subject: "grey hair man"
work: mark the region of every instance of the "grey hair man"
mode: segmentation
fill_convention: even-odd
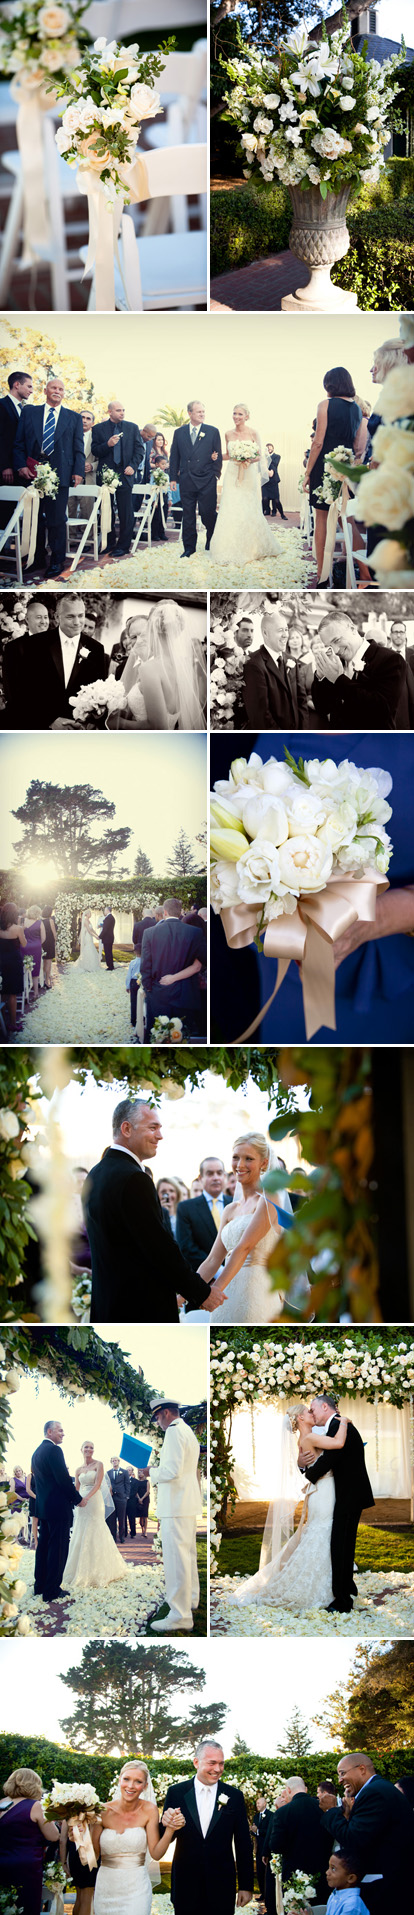
[[[183,1295],[191,1303],[204,1307],[211,1287],[188,1268],[172,1234],[166,1230],[156,1189],[150,1177],[143,1174],[144,1163],[155,1156],[163,1134],[158,1112],[143,1099],[126,1097],[116,1105],[113,1115],[113,1142],[89,1174],[82,1193],[82,1198],[92,1260],[91,1321],[178,1322],[177,1295]]]
[[[251,1900],[253,1889],[253,1853],[244,1799],[240,1790],[227,1783],[222,1791],[220,1786],[224,1763],[223,1747],[213,1738],[205,1737],[198,1744],[193,1759],[196,1775],[168,1788],[162,1821],[174,1833],[173,1813],[177,1808],[183,1813],[184,1825],[178,1833],[171,1880],[171,1895],[176,1915],[194,1915],[194,1883],[197,1882],[197,1915],[209,1915],[213,1906],[216,1915],[234,1915],[234,1907],[242,1908]]]

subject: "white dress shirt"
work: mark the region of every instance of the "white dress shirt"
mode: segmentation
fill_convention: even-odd
[[[80,641],[80,635],[77,634],[73,637],[67,635],[59,627],[59,638],[61,647],[63,664],[65,688],[69,681],[73,670]]]
[[[8,395],[16,409],[18,415],[20,418],[22,408],[21,404],[10,391]]]
[[[207,1785],[200,1782],[197,1775],[195,1782],[195,1791],[198,1813],[203,1836],[206,1837],[215,1808],[218,1784]]]
[[[55,418],[55,434],[61,408],[61,403],[56,406],[50,406],[47,402],[44,407],[43,424],[43,430],[42,437],[43,437],[49,412],[53,411]]]
[[[222,1213],[224,1209],[224,1193],[220,1192],[218,1196],[214,1197],[208,1192],[205,1189],[202,1193],[206,1201],[211,1213],[213,1210],[214,1203]]]
[[[131,1150],[126,1146],[121,1146],[116,1143],[112,1143],[111,1148],[127,1154],[135,1163],[136,1167],[140,1170],[142,1169],[142,1165]]]

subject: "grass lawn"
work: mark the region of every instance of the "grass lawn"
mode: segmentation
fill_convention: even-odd
[[[194,1612],[194,1636],[206,1637],[207,1633],[207,1542],[205,1537],[197,1537],[197,1556],[200,1584],[200,1601],[198,1610]],[[168,1606],[166,1601],[157,1613],[157,1617],[162,1618],[167,1614]],[[150,1638],[153,1634],[150,1623],[145,1632]]]
[[[361,1572],[399,1571],[409,1573],[414,1570],[414,1531],[412,1527],[403,1533],[379,1529],[368,1525],[361,1524],[358,1531],[356,1550],[356,1564]],[[223,1537],[218,1558],[219,1575],[254,1574],[259,1566],[261,1539],[259,1535]]]

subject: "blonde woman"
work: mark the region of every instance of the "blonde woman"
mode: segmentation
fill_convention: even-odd
[[[272,1452],[275,1474],[275,1495],[267,1514],[258,1573],[236,1588],[236,1600],[241,1603],[266,1602],[299,1614],[312,1608],[329,1607],[333,1601],[331,1543],[335,1498],[335,1485],[332,1470],[327,1471],[316,1485],[308,1484],[298,1468],[298,1450],[303,1450],[316,1461],[320,1451],[344,1448],[348,1427],[347,1420],[341,1417],[336,1435],[330,1437],[314,1425],[312,1412],[304,1403],[297,1403],[285,1414],[276,1413]],[[306,1500],[298,1530],[294,1530],[295,1509],[305,1496]]]
[[[269,557],[276,558],[281,551],[262,509],[261,474],[260,459],[261,451],[259,433],[250,423],[249,407],[241,402],[233,409],[233,426],[226,434],[225,468],[221,501],[216,526],[211,542],[211,554],[214,562],[224,564],[240,564]],[[237,448],[242,443],[251,445],[251,458],[240,464],[237,459]]]
[[[53,1821],[46,1821],[42,1809],[43,1784],[40,1775],[28,1768],[17,1768],[5,1781],[3,1799],[0,1803],[0,1888],[14,1887],[17,1891],[17,1904],[23,1915],[39,1915],[42,1907],[42,1890],[44,1861],[47,1844],[59,1840],[59,1829]]]
[[[92,1833],[96,1853],[101,1863],[96,1884],[94,1902],[95,1915],[150,1915],[152,1899],[152,1884],[148,1864],[148,1856],[157,1861],[165,1854],[177,1830],[185,1825],[185,1819],[179,1810],[174,1811],[174,1821],[161,1834],[157,1807],[148,1769],[143,1761],[125,1763],[120,1775],[117,1795],[105,1808]]]
[[[82,1498],[82,1503],[75,1508],[72,1534],[65,1569],[65,1587],[71,1589],[93,1587],[105,1587],[127,1576],[130,1572],[119,1551],[108,1527],[105,1514],[105,1496],[113,1508],[109,1487],[102,1462],[95,1457],[93,1442],[86,1440],[82,1446],[83,1464],[76,1470],[75,1485]]]
[[[281,1297],[272,1289],[267,1270],[267,1264],[271,1251],[281,1236],[286,1216],[291,1214],[288,1193],[278,1193],[278,1204],[262,1190],[262,1178],[276,1161],[264,1133],[252,1132],[237,1139],[233,1147],[232,1168],[237,1180],[234,1202],[224,1210],[219,1231],[209,1255],[199,1268],[199,1273],[207,1283],[217,1278],[208,1304],[213,1310],[214,1322],[251,1323],[272,1321],[281,1310]]]

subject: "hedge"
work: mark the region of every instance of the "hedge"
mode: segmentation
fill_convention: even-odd
[[[351,243],[349,252],[332,271],[333,283],[357,292],[359,308],[365,310],[381,309],[390,311],[411,310],[413,299],[414,277],[414,191],[390,203],[365,208],[358,202],[349,212],[348,221]]]
[[[287,190],[280,184],[269,186],[265,194],[249,183],[232,191],[218,191],[211,194],[210,226],[211,238],[211,277],[247,265],[257,258],[283,251],[287,247],[292,219],[292,208]]]
[[[377,187],[365,188],[349,206],[348,221],[351,243],[349,252],[332,271],[333,283],[357,292],[360,309],[411,310],[413,301],[414,271],[414,160],[402,161],[395,159]],[[211,194],[211,273],[213,278],[251,263],[255,259],[273,255],[287,248],[292,220],[292,209],[287,189],[280,184],[269,187],[265,192],[248,182],[245,188]]]
[[[101,1801],[107,1799],[114,1776],[123,1761],[136,1754],[136,1750],[124,1750],[120,1756],[84,1755],[41,1737],[25,1737],[8,1733],[0,1736],[0,1783],[1,1787],[15,1767],[30,1767],[41,1774],[44,1787],[49,1788],[55,1775],[62,1781],[71,1780],[75,1774],[78,1781],[91,1783],[97,1786]],[[292,1757],[252,1755],[226,1760],[225,1773],[229,1783],[233,1775],[240,1779],[261,1772],[289,1776],[292,1768]],[[318,1781],[329,1772],[333,1779],[341,1751],[325,1751],[320,1754],[316,1753],[300,1759],[301,1772],[310,1792],[315,1792]],[[414,1772],[414,1750],[405,1748],[377,1758],[376,1751],[371,1751],[379,1773],[391,1781],[396,1780],[401,1774]],[[153,1760],[150,1767],[159,1777],[163,1774],[174,1775],[177,1780],[191,1774],[191,1759],[180,1760],[165,1757]]]

